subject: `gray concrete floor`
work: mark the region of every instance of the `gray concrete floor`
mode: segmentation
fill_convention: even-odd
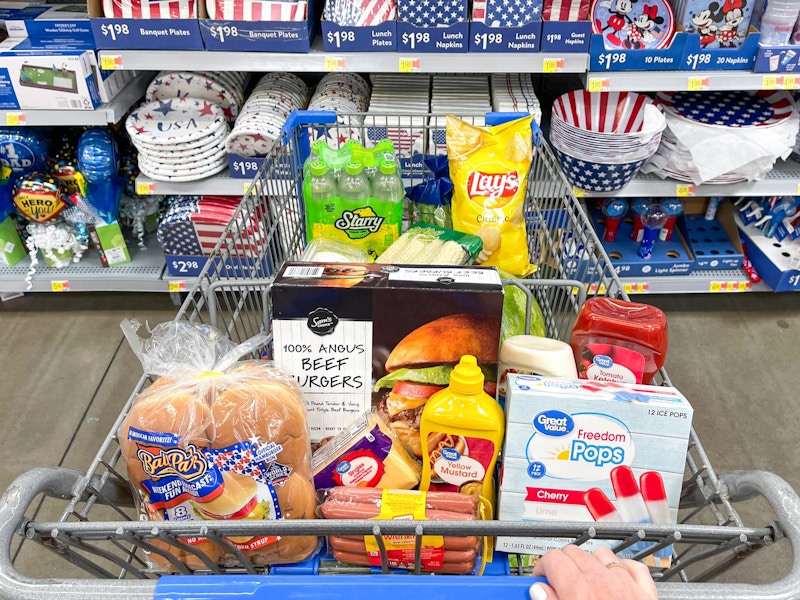
[[[173,318],[177,310],[167,294],[37,294],[0,304],[0,327],[4,343],[0,347],[3,381],[0,391],[0,441],[7,457],[0,464],[0,490],[5,490],[17,474],[35,467],[60,465],[85,470],[141,375],[141,367],[124,340],[118,323],[125,317],[156,323]],[[658,305],[667,312],[670,336],[667,370],[675,386],[689,398],[695,409],[694,426],[716,470],[763,469],[775,472],[800,491],[800,453],[794,451],[800,417],[797,389],[797,347],[800,337],[800,294],[749,293],[721,295],[641,296],[637,299]],[[725,580],[758,583],[775,581],[790,569],[788,548],[781,542],[740,564]],[[772,518],[761,501],[748,501],[737,507],[747,526],[764,526]],[[58,557],[31,560],[41,571],[30,576],[62,576]]]

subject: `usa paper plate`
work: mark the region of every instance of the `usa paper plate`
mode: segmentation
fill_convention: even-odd
[[[637,2],[629,0],[593,0],[590,12],[593,33],[602,35],[606,48],[635,49],[661,49],[669,46],[675,29],[675,18],[670,4],[665,0],[641,0]]]
[[[769,91],[763,90],[758,92],[742,91],[679,92],[661,92],[657,94],[656,101],[673,114],[689,120],[713,126],[730,127],[768,127],[782,123],[793,114],[794,106],[790,91]]]
[[[166,145],[189,142],[203,138],[218,130],[227,126],[225,115],[219,106],[204,99],[188,97],[154,101],[141,106],[131,113],[126,121],[126,128],[134,144],[138,140],[158,145]]]
[[[220,140],[224,140],[229,132],[229,128],[226,123],[224,128],[221,128],[210,135],[199,139],[181,143],[169,143],[157,144],[136,140],[132,143],[141,151],[172,152],[197,152],[212,145],[218,144]]]
[[[227,167],[227,159],[212,168],[205,168],[192,173],[177,175],[166,175],[150,171],[145,167],[140,167],[141,173],[150,178],[156,180],[174,182],[185,182],[203,179],[224,171]]]

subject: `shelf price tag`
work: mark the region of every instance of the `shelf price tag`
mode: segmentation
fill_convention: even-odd
[[[606,288],[605,284],[592,283],[589,287],[588,293],[593,295],[597,294],[598,295],[604,295],[606,292]]]
[[[548,59],[543,59],[543,73],[554,73],[559,72],[564,70],[565,66],[565,59],[561,58],[552,58]]]
[[[765,90],[773,90],[777,89],[778,85],[778,78],[773,75],[765,75],[762,79],[762,83],[761,88]]]
[[[156,182],[136,182],[136,193],[139,195],[152,195],[156,193]]]
[[[410,73],[419,72],[421,68],[421,59],[417,58],[404,58],[400,57],[399,60],[399,72],[406,73]]]
[[[796,78],[793,76],[785,76],[781,79],[783,79],[783,83],[782,87],[786,90],[791,90],[795,89],[796,85]]]
[[[24,113],[20,112],[7,112],[6,115],[6,126],[24,126],[26,123],[26,117]]]
[[[573,193],[576,198],[582,198],[586,196],[586,191],[580,188],[573,186]]]
[[[168,284],[168,291],[171,293],[175,293],[185,291],[187,287],[185,281],[170,281]]]
[[[101,66],[100,64],[102,70],[123,70],[123,63],[122,56],[118,55],[102,55],[101,58]]]
[[[623,286],[627,294],[636,293],[640,294],[645,293],[649,291],[649,283],[642,282],[640,283],[624,283]]]
[[[65,292],[70,291],[70,286],[69,281],[61,280],[63,281],[57,281],[53,280],[55,281],[51,281],[51,291],[56,292]]]
[[[679,184],[676,188],[676,197],[686,197],[695,195],[696,191],[696,186],[692,185],[683,184]]]
[[[324,71],[345,71],[346,62],[344,58],[326,56],[324,60]]]
[[[687,91],[700,91],[707,90],[710,86],[710,77],[689,77],[688,80]]]
[[[610,80],[606,78],[590,78],[588,81],[588,91],[594,93],[605,92],[610,91]]]

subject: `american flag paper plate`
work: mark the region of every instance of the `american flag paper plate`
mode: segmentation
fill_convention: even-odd
[[[296,22],[305,21],[307,17],[307,1],[301,1],[253,0],[212,0],[207,3],[209,18],[217,20],[231,20],[255,22],[261,21],[270,22]]]

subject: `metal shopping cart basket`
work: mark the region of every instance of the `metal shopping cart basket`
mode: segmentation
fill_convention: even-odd
[[[580,545],[593,538],[620,540],[619,549],[643,540],[655,543],[640,558],[672,544],[674,551],[672,567],[656,575],[661,598],[800,598],[800,506],[795,492],[781,478],[764,471],[716,475],[699,440],[692,432],[687,457],[679,525],[432,521],[269,521],[137,522],[115,434],[137,393],[151,382],[143,376],[87,471],[41,468],[23,474],[7,489],[0,502],[0,597],[17,599],[210,598],[247,594],[255,598],[348,597],[364,594],[403,593],[440,598],[483,598],[486,594],[523,599],[531,582],[519,557],[498,555],[484,577],[418,574],[407,574],[387,573],[385,552],[383,569],[352,568],[316,559],[297,565],[258,568],[244,560],[233,570],[208,563],[207,570],[162,576],[149,569],[145,552],[154,550],[153,540],[186,549],[180,538],[204,536],[223,544],[228,535],[375,535],[380,544],[380,534],[423,535],[499,535],[553,537]],[[238,342],[269,330],[271,279],[283,261],[300,256],[303,247],[302,162],[312,138],[326,136],[332,143],[356,134],[367,140],[375,128],[380,135],[412,132],[416,141],[398,140],[413,172],[413,153],[435,151],[441,119],[430,115],[404,116],[344,115],[296,113],[293,124],[259,173],[175,319],[213,324]],[[581,207],[539,131],[528,185],[525,209],[531,257],[540,267],[530,279],[514,282],[541,305],[549,336],[567,340],[574,318],[587,295],[602,294],[625,298],[626,294]],[[791,571],[783,580],[764,585],[709,582],[759,549],[785,538],[792,549]],[[64,558],[65,571],[38,578],[21,574],[11,556],[40,552],[43,547]],[[775,515],[752,527],[742,522],[733,502],[755,496],[767,499]],[[660,372],[658,383],[670,384],[666,373]],[[412,172],[411,183],[422,175]]]

